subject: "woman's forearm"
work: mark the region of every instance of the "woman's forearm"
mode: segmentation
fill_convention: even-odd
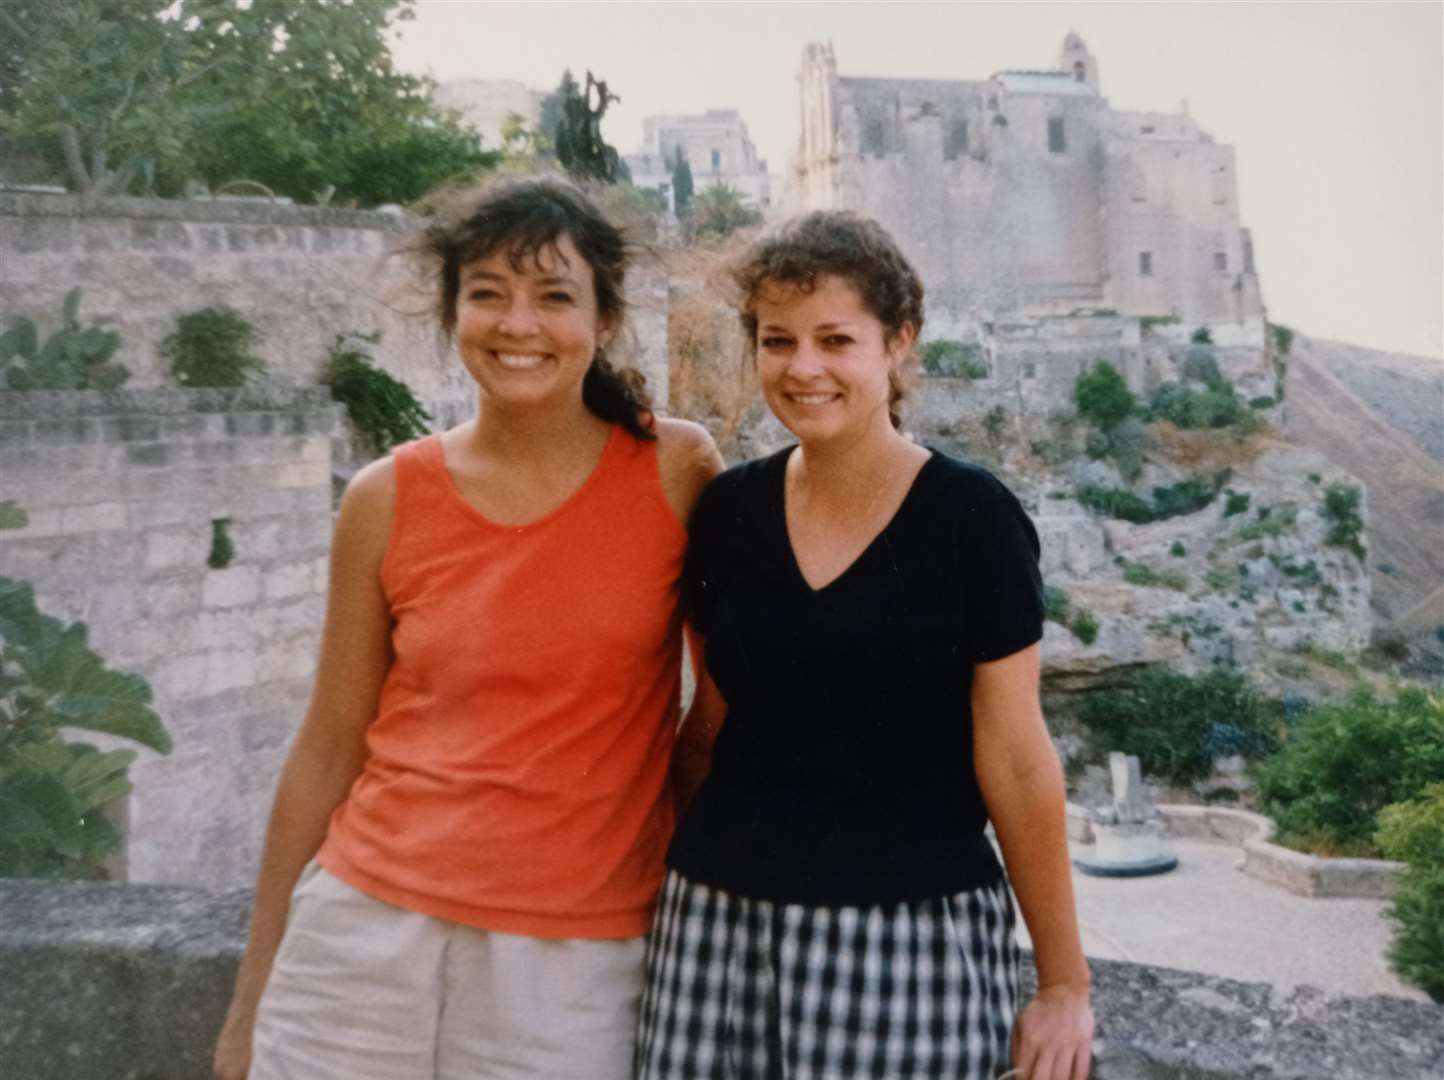
[[[1089,974],[1078,930],[1066,836],[1065,795],[1062,771],[1055,756],[1011,777],[1010,782],[985,795],[1007,869],[1033,944],[1040,988],[1055,985],[1089,986]]]

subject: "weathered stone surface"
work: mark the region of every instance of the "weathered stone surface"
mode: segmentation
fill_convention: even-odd
[[[0,1076],[22,1080],[208,1080],[211,1045],[220,1026],[243,942],[250,898],[248,890],[217,893],[174,887],[0,881]],[[1436,1080],[1444,1068],[1444,1008],[1399,999],[1330,997],[1305,987],[1283,997],[1267,986],[1126,963],[1092,961],[1098,1024],[1097,1080]],[[1030,993],[1035,977],[1025,957],[1025,987]]]

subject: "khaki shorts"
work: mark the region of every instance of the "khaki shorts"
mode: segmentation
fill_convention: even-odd
[[[437,919],[380,902],[347,885],[313,862],[303,873],[293,895],[288,925],[258,1010],[249,1080],[508,1080],[525,1077],[552,1080],[626,1080],[631,1074],[634,1030],[642,985],[645,940],[548,940],[486,931]]]

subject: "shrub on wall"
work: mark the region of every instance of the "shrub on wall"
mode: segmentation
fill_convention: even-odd
[[[183,386],[193,388],[231,388],[243,385],[263,372],[266,364],[252,352],[260,341],[258,332],[240,313],[229,307],[221,306],[204,309],[179,317],[176,328],[161,344],[161,353],[176,380]]]
[[[1079,502],[1112,518],[1143,524],[1197,512],[1210,504],[1227,478],[1227,472],[1217,474],[1211,479],[1193,475],[1174,485],[1153,488],[1151,502],[1125,489],[1090,486],[1080,489],[1077,496]]]
[[[1427,786],[1416,799],[1385,807],[1378,815],[1379,827],[1375,842],[1386,857],[1404,862],[1406,867],[1398,881],[1387,913],[1395,927],[1388,953],[1392,968],[1404,982],[1418,987],[1439,1003],[1444,1003],[1444,781]]]
[[[67,625],[36,610],[30,585],[0,576],[0,877],[102,877],[102,861],[119,847],[121,837],[100,811],[104,804],[130,791],[127,771],[136,754],[130,750],[101,751],[88,744],[66,741],[62,729],[94,731],[128,739],[166,754],[172,741],[150,704],[151,691],[138,675],[113,671],[89,648],[84,624]]]
[[[986,378],[989,373],[978,345],[953,339],[934,339],[923,344],[919,351],[919,359],[923,372],[928,375],[974,379]]]
[[[0,337],[0,388],[22,391],[37,390],[114,389],[129,380],[130,370],[111,361],[121,342],[119,333],[94,325],[83,329],[79,320],[81,290],[75,287],[67,293],[62,304],[61,327],[41,342],[35,323],[27,317],[17,317]]]
[[[1444,776],[1444,697],[1429,695],[1419,689],[1406,689],[1392,702],[1380,701],[1365,687],[1345,702],[1317,707],[1305,715],[1280,751],[1257,767],[1254,776],[1266,810],[1279,824],[1281,842],[1311,850],[1356,855],[1378,855],[1374,840],[1378,825],[1377,816],[1384,806],[1417,798],[1429,784]]]
[[[1361,493],[1358,487],[1335,484],[1326,488],[1323,513],[1330,526],[1325,539],[1326,544],[1343,547],[1362,561],[1367,557],[1361,538],[1363,521],[1359,511]]]
[[[1103,360],[1098,360],[1093,367],[1078,377],[1074,386],[1074,401],[1080,415],[1104,431],[1109,431],[1137,411],[1137,402],[1122,376],[1113,365]]]
[[[1168,420],[1181,429],[1216,429],[1242,422],[1250,414],[1247,408],[1227,381],[1220,379],[1200,389],[1179,383],[1164,384],[1156,390],[1149,404],[1148,414],[1149,420]]]
[[[430,417],[406,384],[375,365],[360,344],[376,344],[380,334],[365,335],[336,335],[322,380],[329,386],[333,398],[344,405],[354,428],[378,455],[386,453],[394,446],[427,434]]]
[[[1121,688],[1096,691],[1083,698],[1078,717],[1088,730],[1091,749],[1100,756],[1112,750],[1137,755],[1144,772],[1182,785],[1205,778],[1213,771],[1214,756],[1235,753],[1251,756],[1267,753],[1277,745],[1277,723],[1272,711],[1239,673],[1216,670],[1200,676],[1188,676],[1160,668],[1150,668],[1136,674]]]

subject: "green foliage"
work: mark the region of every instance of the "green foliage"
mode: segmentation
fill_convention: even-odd
[[[1251,409],[1260,410],[1264,410],[1272,408],[1278,403],[1273,396],[1260,396],[1249,399],[1248,405]]]
[[[1067,592],[1062,587],[1048,585],[1043,588],[1044,611],[1046,619],[1066,626],[1069,614],[1069,600]]]
[[[1103,431],[1110,431],[1137,410],[1137,402],[1120,373],[1108,361],[1100,360],[1075,380],[1073,399],[1080,415]]]
[[[1223,516],[1227,518],[1245,512],[1249,509],[1251,498],[1250,493],[1240,493],[1229,489],[1226,494]]]
[[[1334,484],[1325,489],[1323,513],[1330,526],[1325,538],[1326,544],[1345,548],[1362,561],[1367,557],[1361,536],[1364,526],[1359,510],[1362,492],[1357,487]]]
[[[1145,336],[1156,327],[1162,326],[1175,325],[1181,321],[1179,317],[1175,315],[1167,316],[1141,316],[1139,322],[1141,331]]]
[[[684,222],[688,236],[695,240],[722,239],[741,229],[755,227],[763,222],[763,214],[748,204],[741,192],[726,183],[708,185],[691,197]]]
[[[176,329],[163,340],[160,348],[173,376],[183,387],[240,387],[265,370],[265,363],[251,352],[259,342],[259,336],[252,325],[234,309],[223,306],[204,309],[179,317]]]
[[[1280,324],[1269,324],[1269,329],[1272,333],[1274,342],[1280,354],[1285,356],[1289,354],[1293,340],[1295,336],[1295,331],[1288,327]]]
[[[1128,562],[1124,569],[1124,580],[1131,584],[1142,586],[1167,588],[1176,591],[1186,591],[1188,586],[1187,576],[1177,571],[1158,571],[1142,563]]]
[[[330,388],[332,397],[345,406],[353,427],[360,433],[376,454],[384,454],[396,445],[426,435],[431,418],[406,384],[375,365],[369,354],[360,347],[360,343],[376,344],[380,335],[338,335],[331,349],[323,380]]]
[[[1000,447],[1007,430],[1009,419],[1007,411],[1000,405],[996,405],[983,416],[982,426],[989,442],[995,449]]]
[[[101,806],[131,790],[125,772],[136,754],[128,750],[101,752],[86,744],[66,742],[61,729],[78,729],[122,737],[167,754],[172,740],[150,706],[151,690],[140,676],[113,671],[89,648],[84,624],[67,625],[36,610],[31,586],[0,576],[0,876],[51,877],[100,877],[102,860],[119,846],[119,836],[100,811]]]
[[[1285,535],[1293,533],[1296,527],[1297,509],[1293,503],[1283,503],[1275,507],[1259,506],[1256,511],[1256,520],[1238,529],[1233,535],[1234,542],[1244,542]]]
[[[1215,357],[1214,350],[1210,347],[1195,344],[1187,350],[1181,373],[1185,381],[1200,382],[1209,386],[1224,381]]]
[[[694,180],[690,166],[679,145],[676,155],[676,160],[671,172],[675,208],[676,214],[680,217],[685,218],[695,190]]]
[[[1096,640],[1099,628],[1098,622],[1090,611],[1083,609],[1075,612],[1069,625],[1071,631],[1084,645],[1090,645]]]
[[[1169,554],[1174,557],[1185,557],[1187,553],[1184,544],[1180,541],[1174,541],[1170,547]]]
[[[212,519],[212,541],[206,564],[213,569],[224,569],[235,559],[235,549],[228,530],[231,518],[224,517]]]
[[[22,529],[28,526],[29,522],[28,513],[13,500],[0,501],[0,531]]]
[[[1238,573],[1234,569],[1222,566],[1212,566],[1205,572],[1205,584],[1213,591],[1222,593],[1232,590],[1238,583]]]
[[[1214,344],[1211,332],[1207,326],[1200,326],[1190,335],[1190,341],[1195,344],[1208,345]]]
[[[1151,502],[1125,489],[1091,486],[1081,489],[1076,497],[1080,503],[1109,517],[1141,524],[1162,520],[1195,512],[1209,505],[1216,496],[1226,474],[1219,474],[1211,480],[1196,476],[1190,477],[1176,484],[1165,487],[1154,487]]]
[[[1404,689],[1392,703],[1377,700],[1370,689],[1361,688],[1346,702],[1317,707],[1305,715],[1280,751],[1255,769],[1255,779],[1266,810],[1278,823],[1284,842],[1328,852],[1365,855],[1378,854],[1373,842],[1379,812],[1389,804],[1410,801],[1444,776],[1444,699],[1416,689]]]
[[[1149,668],[1135,675],[1121,688],[1093,692],[1083,699],[1078,716],[1089,732],[1089,743],[1097,754],[1115,751],[1138,755],[1143,771],[1183,785],[1203,778],[1212,773],[1214,756],[1237,753],[1252,757],[1271,751],[1277,743],[1276,723],[1272,712],[1239,673],[1216,670],[1196,677],[1174,673],[1162,668]]]
[[[1387,914],[1395,927],[1388,953],[1393,970],[1405,982],[1420,988],[1437,1003],[1444,1003],[1444,782],[1430,784],[1413,800],[1391,805],[1380,811],[1376,843],[1386,857],[1402,861],[1407,865],[1397,883]]]
[[[412,1],[254,0],[244,6],[225,0],[8,0],[0,22],[0,53],[13,59],[14,83],[0,95],[0,112],[12,133],[52,140],[72,190],[102,193],[142,188],[177,195],[194,176],[215,184],[248,178],[295,199],[377,202],[406,201],[436,181],[496,160],[482,151],[475,133],[430,100],[427,81],[394,70],[388,44],[396,23],[412,16]]]
[[[958,340],[939,338],[924,343],[919,350],[919,359],[923,372],[928,375],[972,379],[986,378],[989,374],[987,366],[982,357],[980,346],[975,343],[966,343]]]
[[[41,342],[34,321],[18,316],[0,337],[0,387],[22,391],[33,390],[114,389],[129,380],[130,372],[124,366],[111,361],[122,340],[118,332],[95,325],[83,329],[79,320],[81,291],[78,287],[70,290],[62,303],[61,326]]]
[[[1216,429],[1239,423],[1248,415],[1248,410],[1229,383],[1220,379],[1201,390],[1181,383],[1164,384],[1155,391],[1148,408],[1148,419],[1153,420],[1168,420],[1181,429]]]
[[[605,142],[601,133],[601,121],[610,104],[621,99],[611,93],[605,80],[598,80],[588,70],[585,88],[580,90],[574,81],[567,85],[566,76],[556,92],[561,95],[558,106],[558,120],[552,136],[556,159],[570,175],[578,179],[613,183],[629,177],[616,149]]]

